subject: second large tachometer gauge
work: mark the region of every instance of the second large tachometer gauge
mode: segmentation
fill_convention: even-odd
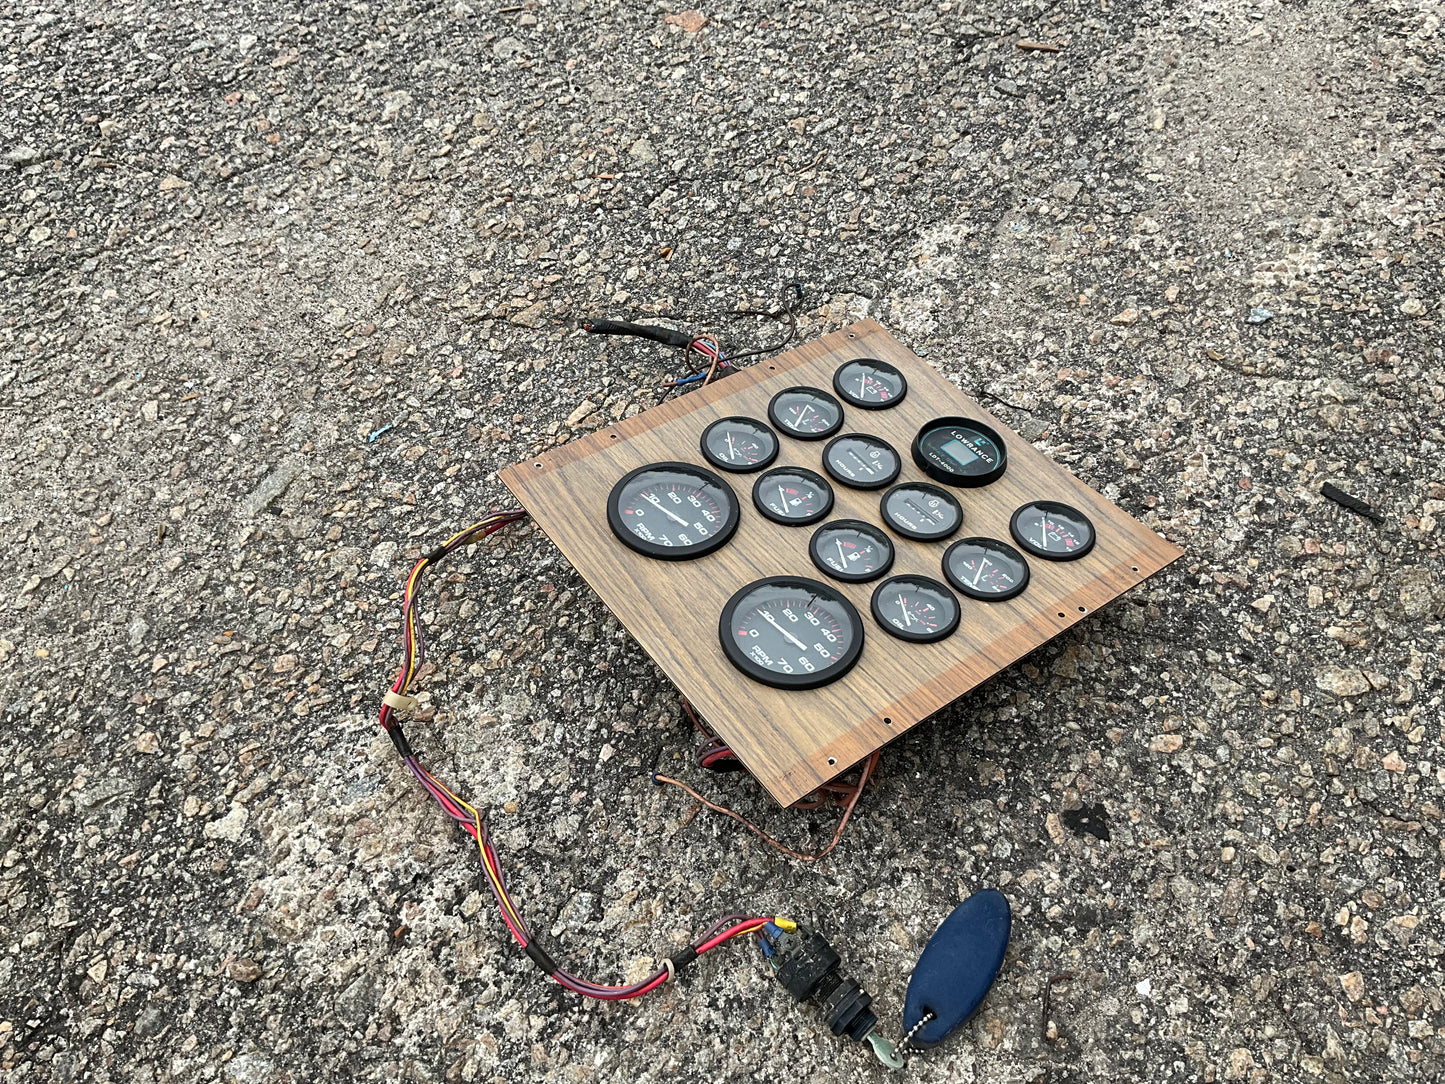
[[[845,675],[856,662],[863,647],[863,625],[858,611],[837,590],[821,582],[801,577],[783,576],[754,581],[733,595],[722,610],[719,629],[720,643],[729,661],[747,676],[765,684],[784,689],[805,689],[821,686]]]

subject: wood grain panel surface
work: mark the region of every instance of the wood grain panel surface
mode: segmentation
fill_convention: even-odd
[[[501,479],[634,637],[781,804],[795,801],[1176,559],[1181,552],[1032,447],[872,321],[864,321],[503,470]],[[700,433],[714,420],[738,414],[767,421],[767,403],[778,390],[801,383],[830,391],[837,366],[855,357],[878,357],[903,371],[910,386],[904,400],[888,410],[864,410],[848,406],[842,432],[869,432],[890,441],[905,463],[897,481],[927,481],[908,453],[919,427],[939,415],[963,415],[993,425],[1007,442],[1008,468],[1002,480],[981,489],[951,489],[964,507],[964,527],[944,543],[916,543],[889,532],[898,554],[890,574],[920,573],[942,580],[943,551],[957,538],[983,534],[1011,542],[1008,523],[1016,507],[1035,499],[1059,500],[1083,510],[1094,523],[1098,542],[1083,559],[1055,563],[1030,557],[1031,581],[1020,597],[997,604],[959,597],[963,617],[955,634],[934,644],[913,644],[888,635],[872,621],[868,603],[876,583],[848,584],[828,579],[812,564],[806,549],[815,524],[794,528],[767,521],[751,503],[753,476],[721,473],[737,494],[742,522],[734,538],[716,553],[691,561],[659,561],[640,555],[619,542],[606,525],[606,500],[617,479],[635,467],[668,459],[707,465],[699,450]],[[817,690],[777,690],[744,677],[725,658],[716,633],[721,606],[745,582],[779,574],[799,574],[831,583],[857,607],[865,624],[863,656],[847,676]],[[880,491],[858,491],[834,483],[836,503],[827,520],[849,517],[881,525]],[[826,441],[799,441],[779,432],[781,450],[774,466],[805,466],[827,476],[820,459]]]

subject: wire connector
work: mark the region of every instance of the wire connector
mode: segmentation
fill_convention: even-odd
[[[856,1041],[863,1041],[877,1024],[877,1018],[870,1008],[872,998],[856,981],[839,973],[841,958],[821,935],[802,926],[775,941],[776,956],[771,960],[778,980],[797,1001],[812,1000],[823,1012],[830,1030],[835,1035],[845,1035]]]

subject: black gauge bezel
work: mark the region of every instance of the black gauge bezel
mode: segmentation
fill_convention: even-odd
[[[822,523],[809,539],[808,552],[815,566],[829,578],[848,583],[860,583],[869,582],[886,574],[892,566],[896,557],[896,546],[883,529],[865,521],[853,519],[839,519]],[[867,534],[884,549],[886,556],[880,567],[867,573],[852,574],[838,571],[826,563],[819,554],[820,540],[827,531],[834,530],[854,530]]]
[[[822,463],[829,477],[844,487],[867,491],[879,489],[887,486],[896,480],[901,470],[902,460],[896,449],[887,440],[870,433],[855,432],[837,435],[823,448]],[[858,440],[881,446],[893,457],[893,469],[887,476],[877,481],[865,482],[854,481],[835,470],[830,458],[832,451],[839,443],[848,440]]]
[[[911,444],[910,453],[914,462],[924,474],[935,481],[956,488],[977,488],[991,484],[1004,476],[1008,465],[1008,458],[1006,442],[996,429],[984,423],[961,416],[944,416],[932,419],[920,427]],[[972,429],[989,439],[999,451],[999,462],[983,474],[969,475],[958,473],[941,466],[923,454],[922,443],[926,435],[939,428],[955,427]]]
[[[887,528],[900,536],[911,540],[923,542],[936,542],[949,538],[963,526],[964,516],[962,505],[953,494],[931,483],[910,481],[894,485],[884,492],[879,503],[880,517]],[[893,495],[900,490],[909,488],[922,490],[940,496],[953,505],[958,514],[958,520],[948,531],[941,533],[933,533],[921,532],[898,525],[887,513],[888,502]]]
[[[693,464],[674,461],[663,461],[642,466],[627,473],[614,485],[607,499],[607,518],[614,535],[627,547],[646,556],[663,560],[691,560],[710,554],[725,545],[735,533],[741,518],[740,504],[731,486],[721,477],[709,469]],[[628,530],[622,518],[618,506],[620,495],[629,483],[642,474],[659,471],[674,471],[692,475],[717,488],[724,499],[728,522],[718,533],[696,544],[682,547],[661,545],[647,541]]]
[[[874,357],[856,357],[842,363],[835,371],[833,378],[833,388],[843,400],[849,404],[865,410],[879,410],[890,409],[903,401],[908,392],[908,382],[902,371],[890,363]],[[858,364],[866,364],[889,372],[898,378],[901,386],[900,390],[894,398],[884,402],[874,402],[861,399],[850,393],[842,383],[843,372],[850,367]]]
[[[729,416],[717,420],[707,426],[703,431],[699,439],[699,445],[702,456],[712,465],[722,470],[737,474],[753,473],[766,468],[775,461],[779,453],[781,442],[776,432],[766,423],[758,419],[746,416]],[[758,428],[767,434],[772,443],[771,450],[762,461],[755,464],[738,465],[726,462],[716,457],[708,445],[708,436],[716,427],[731,424],[745,423]]]
[[[883,630],[896,638],[912,643],[931,643],[945,639],[955,632],[961,620],[961,603],[947,585],[931,577],[917,574],[906,573],[890,577],[876,587],[870,599],[870,610],[875,621]],[[896,585],[904,583],[938,592],[952,603],[953,608],[952,619],[945,627],[925,633],[913,633],[898,627],[884,617],[880,604],[880,598]]]
[[[753,505],[767,519],[785,526],[794,527],[807,526],[828,515],[835,503],[835,496],[833,488],[827,479],[809,468],[785,465],[773,468],[757,477],[752,489]],[[776,512],[765,504],[759,494],[759,490],[770,477],[784,472],[805,476],[822,490],[825,496],[825,504],[821,509],[805,518],[791,518]]]
[[[794,439],[806,441],[814,441],[826,439],[836,434],[842,427],[846,414],[843,404],[835,396],[823,389],[807,385],[798,385],[783,389],[776,393],[768,403],[768,419],[776,429]],[[835,422],[824,431],[813,433],[799,433],[787,426],[777,415],[776,408],[778,402],[783,396],[802,392],[813,395],[832,403],[837,408],[838,416]]]
[[[1026,553],[1049,561],[1072,561],[1083,557],[1092,551],[1097,540],[1097,531],[1091,519],[1078,508],[1061,502],[1049,500],[1033,500],[1017,508],[1010,520],[1010,534]],[[1088,529],[1088,540],[1076,550],[1058,553],[1037,549],[1019,529],[1019,518],[1026,510],[1035,509],[1044,513],[1064,514],[1079,519]]]
[[[776,689],[799,690],[821,687],[842,678],[852,669],[861,655],[865,638],[865,624],[857,608],[835,587],[803,576],[783,575],[762,578],[751,582],[734,593],[723,607],[719,619],[718,632],[720,645],[729,662],[747,677]],[[801,588],[822,597],[854,626],[855,636],[840,658],[821,672],[788,675],[772,671],[758,665],[742,651],[731,632],[738,607],[746,597],[767,586],[785,590]]]
[[[986,536],[972,536],[957,541],[949,546],[942,557],[942,570],[948,582],[959,592],[972,599],[988,602],[1002,602],[1016,597],[1026,589],[1032,575],[1026,556],[1013,546],[1001,540]],[[1022,567],[1022,577],[1014,587],[1005,592],[985,592],[973,587],[954,573],[951,564],[953,554],[962,547],[970,545],[1004,550],[1018,560]]]

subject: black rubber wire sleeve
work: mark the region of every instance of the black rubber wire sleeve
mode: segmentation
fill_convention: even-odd
[[[670,958],[674,975],[698,958],[698,953],[695,946],[689,945],[685,950]]]
[[[399,722],[393,721],[387,729],[388,735],[399,754],[405,759],[410,758],[413,752]]]
[[[556,963],[534,937],[525,945],[525,953],[548,977],[552,977],[558,969]]]
[[[604,320],[582,321],[581,328],[591,334],[606,335],[633,336],[640,337],[674,347],[686,347],[695,337],[684,331],[652,325],[642,325],[624,321]]]

